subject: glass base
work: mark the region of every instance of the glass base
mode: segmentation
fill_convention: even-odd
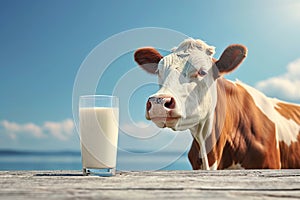
[[[83,168],[83,176],[98,176],[107,177],[114,176],[116,173],[116,169],[114,168],[105,168],[101,169],[87,168]]]

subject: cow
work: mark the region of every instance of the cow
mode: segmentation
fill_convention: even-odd
[[[192,144],[188,154],[188,158],[194,170],[245,169],[273,169],[300,168],[300,105],[294,104],[268,97],[254,88],[240,81],[232,81],[225,79],[224,75],[234,71],[246,58],[248,50],[244,45],[234,44],[227,47],[218,60],[214,58],[215,48],[198,39],[188,38],[178,45],[169,55],[163,56],[153,47],[145,47],[138,49],[134,52],[134,59],[142,69],[151,74],[155,74],[158,78],[159,90],[148,98],[146,105],[146,118],[153,121],[160,128],[168,127],[174,130],[185,130],[189,129],[193,137]]]

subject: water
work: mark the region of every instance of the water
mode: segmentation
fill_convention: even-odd
[[[74,151],[45,152],[27,151],[22,151],[0,150],[0,171],[7,170],[81,170],[82,166],[81,161],[81,156],[80,152]],[[132,151],[133,152],[122,152],[118,152],[117,166],[117,170],[132,170],[136,171],[143,170],[191,170],[191,167],[188,161],[186,151],[182,154],[177,152],[160,152],[157,154],[153,153]]]

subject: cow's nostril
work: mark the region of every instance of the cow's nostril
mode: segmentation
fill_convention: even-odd
[[[148,99],[146,106],[146,110],[149,111],[151,109],[152,105],[150,101]]]
[[[166,98],[164,105],[164,107],[170,109],[174,109],[175,107],[175,101],[173,97],[169,97],[171,98]]]

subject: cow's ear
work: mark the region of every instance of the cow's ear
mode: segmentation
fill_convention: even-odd
[[[227,47],[222,54],[219,60],[215,62],[220,74],[220,75],[228,73],[232,71],[239,66],[247,55],[247,49],[245,46],[237,44],[234,44]]]
[[[146,47],[148,48],[141,48],[135,51],[134,56],[135,61],[139,64],[138,65],[146,71],[152,74],[157,74],[157,69],[159,61],[161,60],[163,56],[155,49],[151,47]]]

